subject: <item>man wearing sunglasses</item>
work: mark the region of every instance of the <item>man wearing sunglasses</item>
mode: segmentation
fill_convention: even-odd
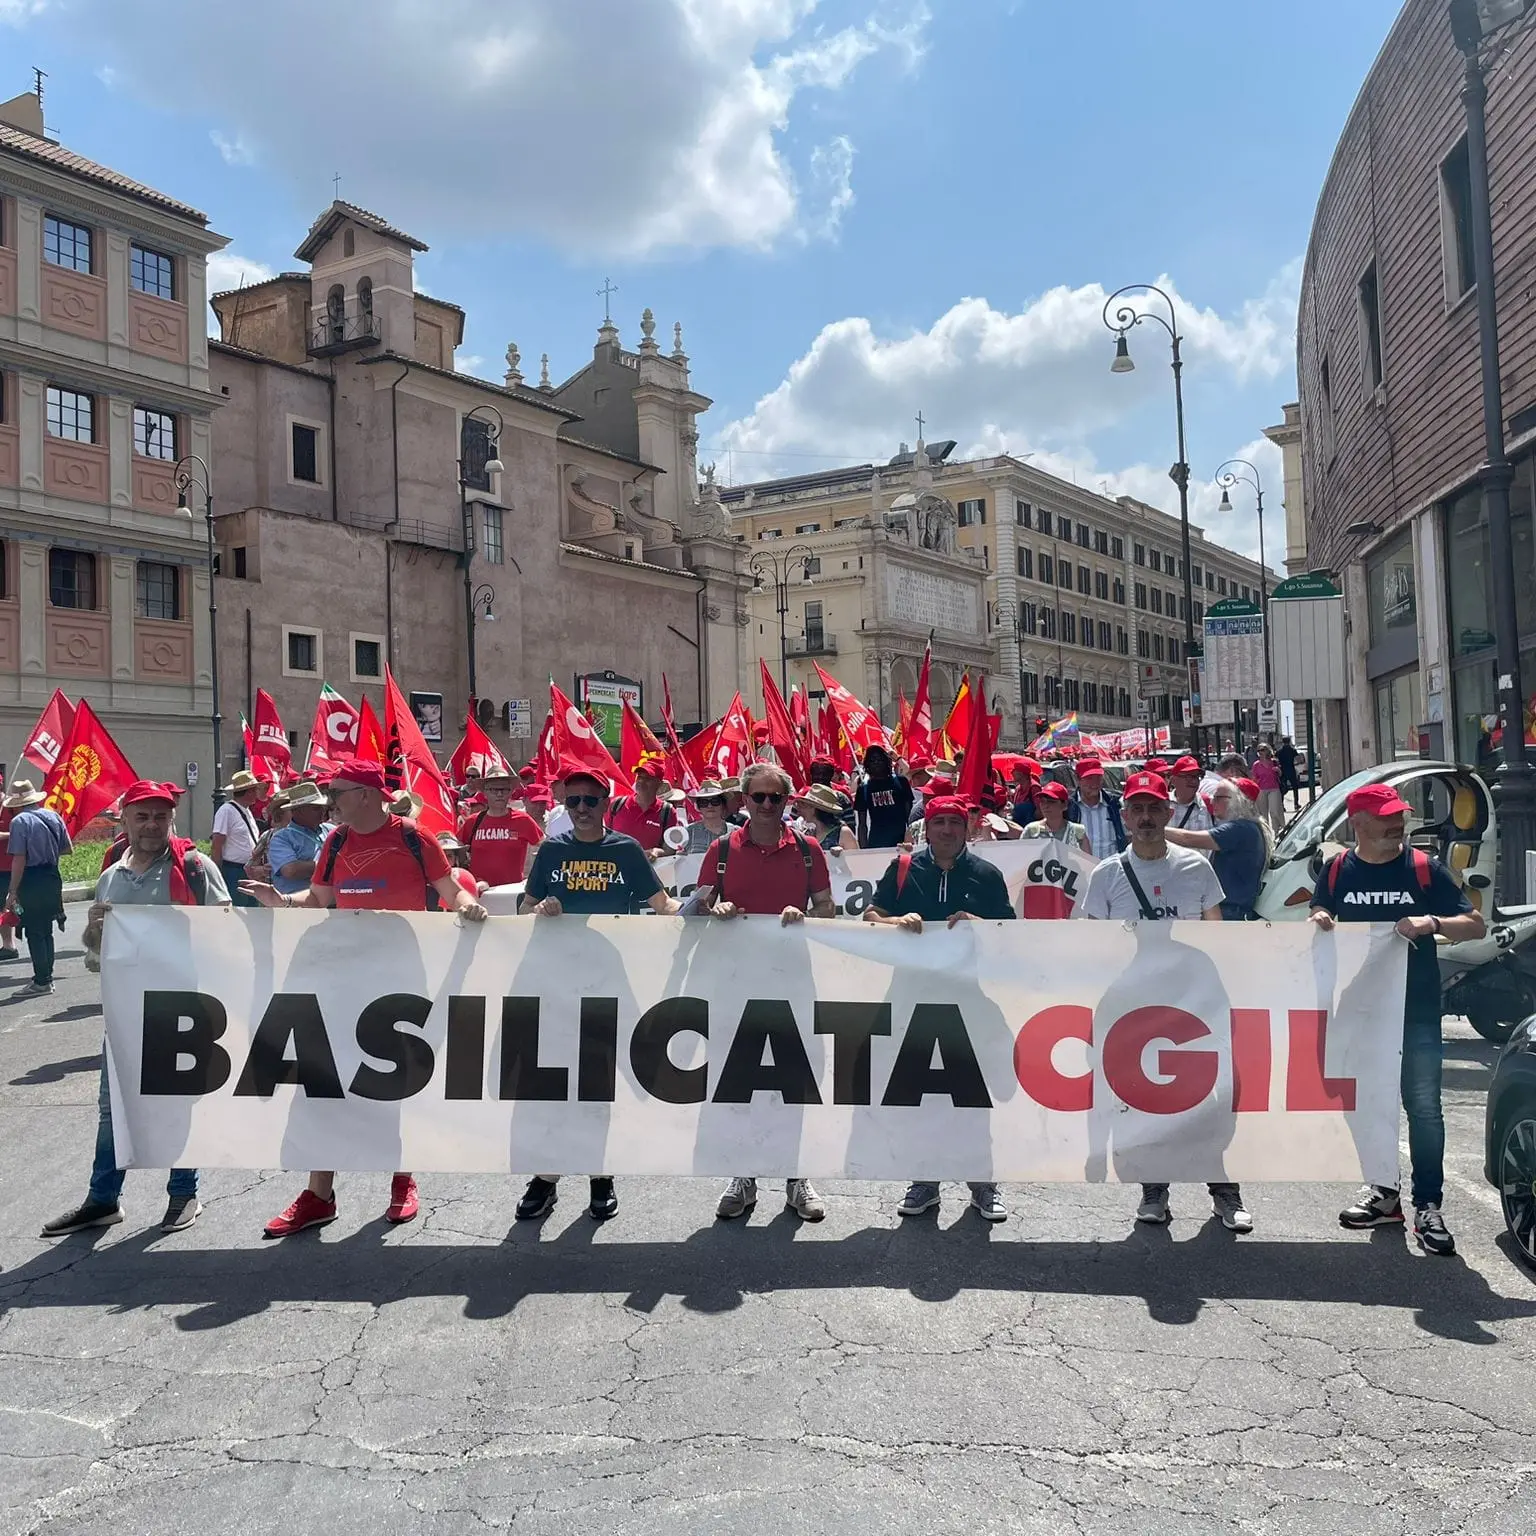
[[[777,916],[785,926],[803,921],[806,914],[827,918],[836,917],[826,856],[818,844],[784,825],[784,807],[794,787],[788,775],[777,764],[754,763],[742,773],[742,786],[749,817],[747,825],[714,842],[702,860],[697,885],[712,888],[711,909],[716,917],[727,919],[746,914]],[[746,1214],[756,1205],[756,1178],[734,1177],[716,1207],[719,1218],[732,1219]],[[804,1221],[820,1221],[825,1215],[825,1204],[806,1178],[788,1179],[785,1203]]]
[[[536,916],[634,914],[646,907],[659,914],[676,913],[679,904],[663,890],[647,853],[634,838],[608,830],[606,820],[611,793],[610,782],[576,760],[566,760],[558,774],[564,785],[564,805],[571,818],[572,830],[545,837],[535,852],[519,908],[520,914]],[[544,1217],[556,1205],[558,1175],[533,1176],[515,1211],[520,1221]],[[616,1215],[619,1206],[612,1177],[600,1175],[591,1176],[588,1213],[597,1222]]]

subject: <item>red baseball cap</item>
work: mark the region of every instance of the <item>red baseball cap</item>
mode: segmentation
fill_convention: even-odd
[[[531,783],[537,781],[537,770],[533,764],[528,764],[519,770],[519,776],[524,782]]]
[[[1153,757],[1145,760],[1142,766],[1142,772],[1151,772],[1166,776],[1169,771],[1168,764],[1159,757]]]
[[[1412,812],[1412,806],[1402,798],[1393,786],[1383,783],[1375,783],[1358,788],[1347,797],[1346,808],[1349,815],[1363,812],[1380,817],[1388,817]]]
[[[612,795],[612,785],[608,777],[593,769],[574,757],[565,757],[561,762],[556,777],[568,784],[570,780],[577,778],[586,778],[600,785],[605,794]]]
[[[966,800],[953,794],[929,798],[924,809],[924,817],[925,823],[937,817],[948,815],[968,819],[970,808]]]
[[[1170,797],[1165,779],[1159,774],[1142,772],[1130,776],[1126,781],[1122,797],[1126,800],[1137,797],[1145,797],[1167,802]]]
[[[954,795],[955,783],[953,777],[946,775],[931,775],[927,789],[930,798]]]
[[[1093,756],[1086,756],[1077,758],[1075,765],[1075,770],[1078,778],[1089,777],[1104,777],[1104,770],[1099,759]]]
[[[1169,771],[1173,775],[1200,775],[1204,772],[1198,760],[1190,754],[1181,757],[1174,763]]]
[[[1250,801],[1257,802],[1260,792],[1260,787],[1256,781],[1246,776],[1235,781],[1236,786]]]
[[[644,773],[652,777],[664,779],[666,767],[665,758],[660,754],[653,752],[645,752],[639,758],[634,769],[634,773]]]
[[[183,792],[181,788],[168,782],[161,782],[146,780],[137,780],[121,796],[120,804],[124,807],[133,803],[156,802],[163,801],[174,806]]]
[[[385,772],[381,764],[373,760],[353,757],[344,759],[335,765],[329,782],[333,786],[344,782],[351,785],[384,791],[386,787]]]
[[[1056,781],[1050,781],[1039,786],[1034,792],[1036,799],[1046,799],[1066,803],[1070,797],[1066,786]]]
[[[537,782],[529,782],[526,787],[523,796],[525,803],[532,804],[553,805],[553,799],[548,785]]]

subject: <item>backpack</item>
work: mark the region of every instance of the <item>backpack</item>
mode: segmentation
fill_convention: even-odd
[[[912,861],[912,856],[911,852],[904,851],[899,853],[896,862],[896,896],[900,897],[909,874]]]
[[[728,858],[732,840],[729,833],[716,840],[712,847],[719,849],[716,868],[716,900],[725,899],[725,877]],[[814,868],[809,843],[800,833],[791,831],[802,858],[806,879],[806,903],[812,894],[811,883]]]
[[[1416,879],[1421,890],[1428,891],[1431,883],[1431,865],[1429,856],[1420,849],[1410,848]],[[1324,874],[1330,897],[1335,893],[1339,873],[1345,854],[1341,853],[1334,856],[1329,862]]]
[[[407,850],[418,864],[426,891],[426,911],[441,911],[441,899],[426,874],[421,835],[415,823],[409,820],[402,820],[400,826],[402,839]],[[330,887],[337,858],[346,840],[348,828],[344,823],[336,827],[329,840],[323,867],[316,883]]]
[[[172,904],[206,906],[208,890],[206,872],[193,839],[173,837],[169,839],[172,862],[168,883]]]
[[[659,831],[664,832],[676,822],[676,812],[669,802],[661,801],[659,818]],[[608,817],[608,830],[613,831],[613,819],[630,801],[632,797],[625,795],[620,795],[611,802]]]

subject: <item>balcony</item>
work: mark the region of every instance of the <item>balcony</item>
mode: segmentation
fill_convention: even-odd
[[[787,655],[802,657],[837,656],[836,636],[814,629],[802,637],[790,637],[787,642]]]
[[[332,357],[346,352],[376,345],[379,340],[379,330],[377,318],[371,311],[349,315],[321,315],[314,320],[307,350],[309,356],[316,358]]]

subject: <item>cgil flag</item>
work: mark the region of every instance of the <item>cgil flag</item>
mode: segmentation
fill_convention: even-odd
[[[306,759],[306,772],[324,769],[344,758],[357,755],[360,717],[357,709],[327,683],[323,683],[317,703]]]
[[[448,762],[448,775],[454,784],[465,784],[470,768],[483,776],[491,774],[516,776],[504,756],[481,728],[472,711],[466,716],[465,733]]]

